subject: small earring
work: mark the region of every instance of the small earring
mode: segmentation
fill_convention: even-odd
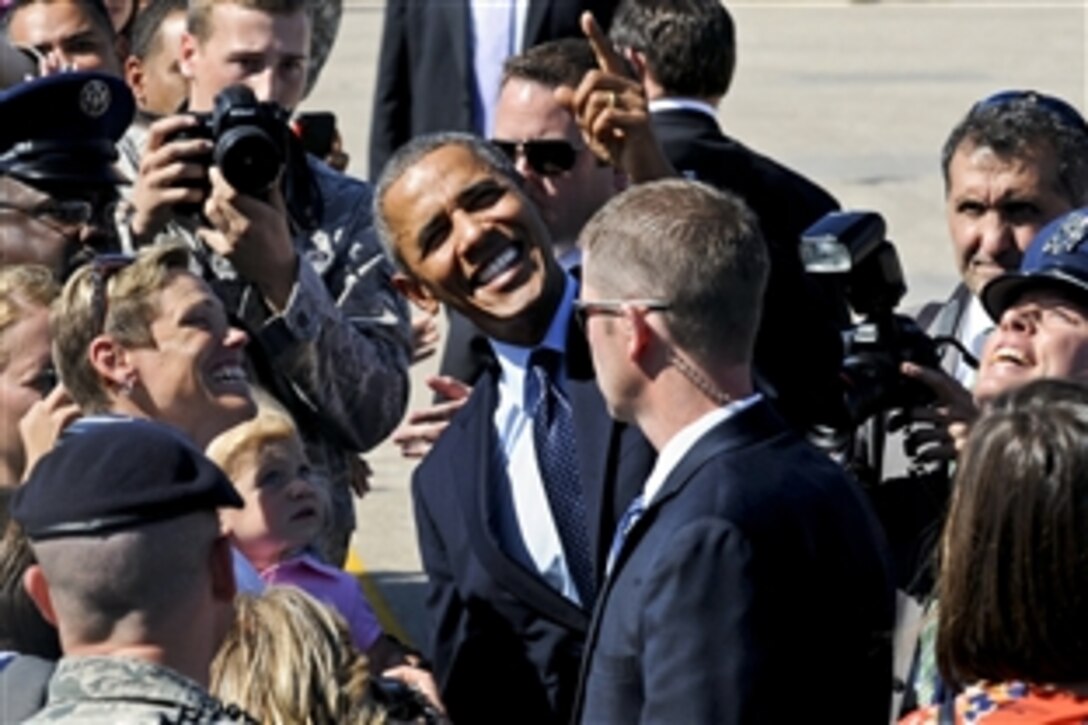
[[[129,378],[122,381],[119,385],[121,393],[127,397],[131,397],[133,391],[135,386],[135,381],[133,378]]]

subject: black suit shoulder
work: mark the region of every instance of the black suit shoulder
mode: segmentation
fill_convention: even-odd
[[[886,719],[891,669],[889,634],[894,612],[889,569],[880,529],[861,491],[838,466],[793,433],[762,403],[711,431],[678,463],[642,519],[636,524],[608,582],[591,627],[587,672],[583,685],[582,722],[793,722],[811,717],[811,703],[842,682],[851,681],[851,701],[836,709],[841,722],[874,722],[877,711]]]

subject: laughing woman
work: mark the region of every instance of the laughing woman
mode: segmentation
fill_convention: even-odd
[[[178,428],[202,449],[221,432],[251,417],[256,410],[244,368],[245,333],[229,324],[222,303],[204,281],[190,271],[188,251],[182,246],[152,246],[134,257],[114,255],[100,256],[76,272],[67,283],[53,312],[54,357],[62,382],[86,414],[107,413],[155,419]]]

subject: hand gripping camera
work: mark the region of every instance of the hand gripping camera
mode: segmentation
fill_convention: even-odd
[[[264,198],[282,173],[286,162],[288,150],[288,113],[275,103],[258,101],[250,88],[243,85],[234,85],[225,89],[216,96],[212,113],[192,113],[198,121],[197,125],[180,131],[172,139],[208,139],[215,143],[211,154],[200,160],[207,165],[214,165],[218,167],[229,184],[243,194]]]

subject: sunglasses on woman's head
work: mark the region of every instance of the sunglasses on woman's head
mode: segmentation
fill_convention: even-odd
[[[556,176],[571,170],[575,164],[580,149],[564,139],[537,139],[520,142],[497,140],[492,140],[493,144],[515,164],[519,154],[524,154],[528,166],[536,173],[543,176]]]
[[[108,310],[108,282],[116,273],[132,264],[136,260],[132,255],[116,253],[97,255],[88,262],[91,268],[92,294],[92,308],[96,324],[95,328],[98,333],[104,333]]]

